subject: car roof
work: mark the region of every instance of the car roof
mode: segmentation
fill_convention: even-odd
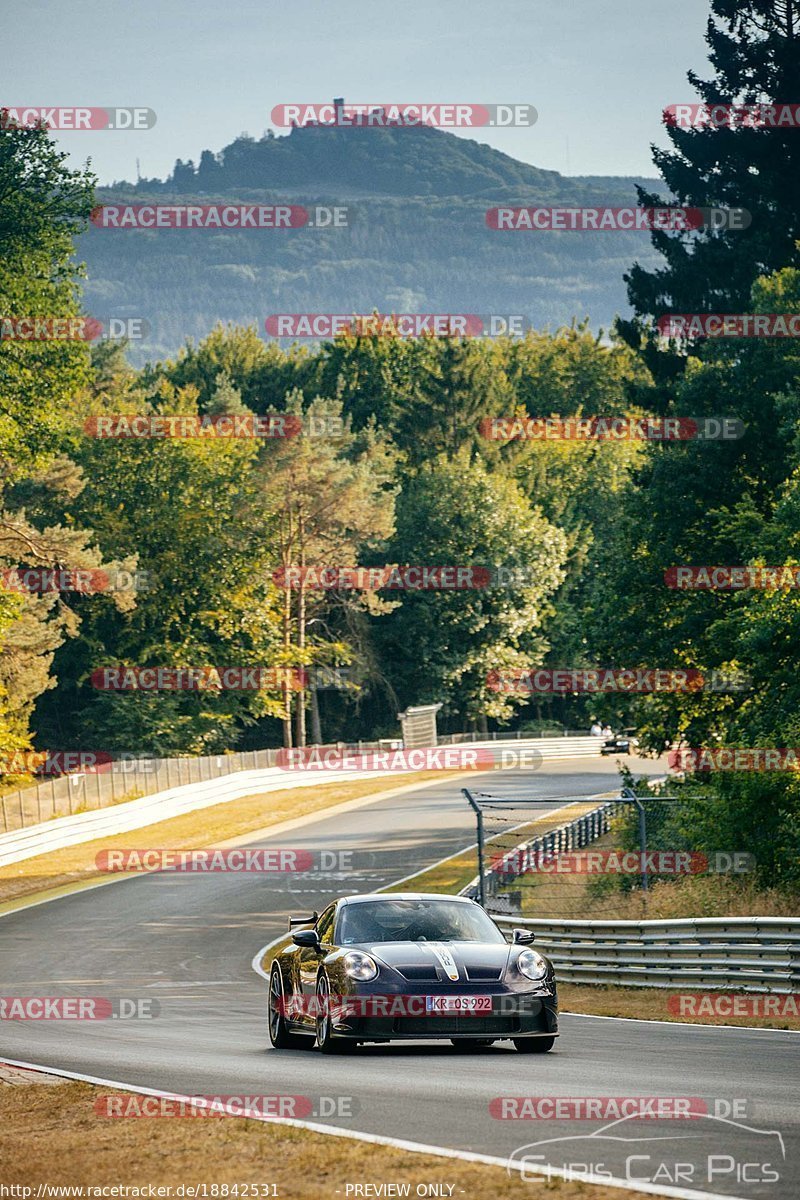
[[[380,893],[368,893],[344,897],[339,900],[338,904],[355,904],[368,901],[420,900],[458,902],[472,905],[476,902],[467,897],[437,893],[413,892],[382,892]]]

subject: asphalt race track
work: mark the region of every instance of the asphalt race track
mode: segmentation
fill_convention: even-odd
[[[351,869],[327,877],[247,874],[147,875],[78,893],[0,918],[0,993],[4,996],[102,996],[158,1000],[158,1018],[90,1021],[2,1021],[0,1056],[143,1087],[188,1094],[310,1096],[309,1119],[359,1131],[506,1157],[525,1145],[531,1161],[638,1180],[681,1191],[784,1200],[800,1194],[800,1107],[796,1101],[800,1040],[795,1033],[633,1022],[565,1015],[556,1049],[543,1057],[518,1054],[508,1042],[477,1052],[458,1051],[448,1044],[364,1047],[351,1057],[325,1057],[307,1050],[274,1052],[267,1041],[266,984],[250,967],[258,949],[285,932],[288,914],[322,907],[333,894],[378,889],[475,841],[472,815],[460,794],[462,779],[380,801],[253,844],[352,852]],[[490,1115],[490,1100],[502,1096],[583,1097],[669,1096],[702,1098],[722,1119],[624,1121],[600,1134],[602,1121],[500,1120]],[[475,785],[499,794],[553,797],[553,805],[616,787],[615,763],[606,759],[548,762],[537,772],[512,771],[476,777]],[[663,764],[637,763],[643,773],[663,774]],[[146,839],[133,833],[130,846],[142,846]],[[520,1183],[521,1196],[536,1183]]]

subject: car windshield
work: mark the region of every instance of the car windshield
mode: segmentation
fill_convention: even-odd
[[[355,902],[343,906],[340,917],[337,944],[346,945],[357,943],[400,941],[455,941],[503,943],[506,938],[484,911],[476,905],[444,900],[386,900]]]

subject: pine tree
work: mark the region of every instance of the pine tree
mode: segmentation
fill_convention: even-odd
[[[651,241],[664,257],[665,265],[650,272],[636,263],[625,278],[636,319],[620,326],[630,345],[643,345],[648,364],[661,379],[680,372],[681,360],[658,349],[645,320],[672,312],[750,312],[750,288],[758,276],[800,261],[800,131],[794,127],[681,129],[664,119],[672,149],[653,149],[653,159],[676,203],[689,206],[747,209],[753,220],[747,229],[702,230],[679,236],[655,230]],[[706,104],[746,105],[764,103],[795,104],[800,97],[800,0],[712,0],[706,36],[715,76],[705,81],[690,71],[687,78]],[[650,207],[665,203],[663,198],[639,188],[640,204]]]

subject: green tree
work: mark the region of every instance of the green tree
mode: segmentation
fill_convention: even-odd
[[[119,562],[104,563],[90,533],[73,524],[67,510],[84,485],[80,473],[64,452],[75,438],[74,400],[91,378],[90,355],[86,341],[45,339],[17,340],[4,334],[0,338],[0,566],[6,569],[21,567],[74,569],[120,566]],[[74,237],[86,226],[92,203],[94,178],[87,172],[67,169],[67,155],[57,151],[46,129],[18,127],[0,111],[0,313],[10,318],[79,318],[81,267],[74,262]],[[55,650],[78,630],[78,603],[61,591],[39,594],[35,590],[0,596],[0,737],[9,732],[2,715],[8,706],[14,714],[11,729],[16,739],[27,737],[29,719],[36,697],[54,684],[49,674]],[[116,597],[119,609],[128,609],[135,599],[132,595]]]
[[[487,716],[507,721],[520,699],[489,688],[489,672],[533,667],[542,661],[548,647],[545,632],[551,598],[563,579],[568,539],[526,497],[514,481],[501,472],[491,472],[465,448],[456,458],[440,457],[406,480],[397,505],[397,532],[387,548],[389,562],[407,565],[485,567],[495,572],[492,586],[466,590],[403,591],[396,594],[402,603],[381,621],[380,640],[384,659],[392,665],[394,686],[402,704],[443,701],[446,714],[457,714],[467,721],[485,723]],[[498,568],[524,570],[525,576],[497,575]],[[525,581],[522,586],[497,586],[516,579]]]
[[[684,129],[668,124],[666,130],[673,147],[667,150],[653,149],[653,159],[675,203],[696,207],[745,208],[753,219],[748,229],[703,230],[679,236],[654,229],[650,239],[665,261],[653,270],[636,263],[626,277],[629,298],[637,317],[621,325],[630,344],[641,345],[649,365],[659,379],[668,382],[682,369],[681,359],[660,347],[642,320],[673,312],[747,312],[751,289],[758,276],[798,262],[797,242],[800,237],[800,147],[793,128],[718,128]],[[796,0],[712,0],[706,35],[715,76],[705,81],[690,71],[687,78],[706,104],[785,103],[800,94],[800,13]],[[640,202],[648,207],[665,203],[659,196],[639,187]]]
[[[278,571],[286,572],[292,567],[356,565],[362,552],[385,540],[393,530],[392,455],[384,440],[370,427],[354,435],[349,420],[343,420],[341,402],[316,397],[306,404],[298,391],[288,398],[287,411],[300,421],[301,436],[277,440],[263,455],[257,478],[272,519],[271,551]],[[377,604],[367,595],[319,592],[307,588],[301,574],[298,588],[283,587],[282,614],[283,663],[303,670],[337,656],[349,660],[353,653],[346,638],[330,629],[343,628],[342,609],[349,610],[351,622],[355,611],[377,610]],[[306,687],[300,685],[295,694],[296,745],[306,745]],[[293,693],[287,682],[284,691],[283,733],[285,746],[292,746],[291,710]],[[309,639],[309,628],[317,627]]]

